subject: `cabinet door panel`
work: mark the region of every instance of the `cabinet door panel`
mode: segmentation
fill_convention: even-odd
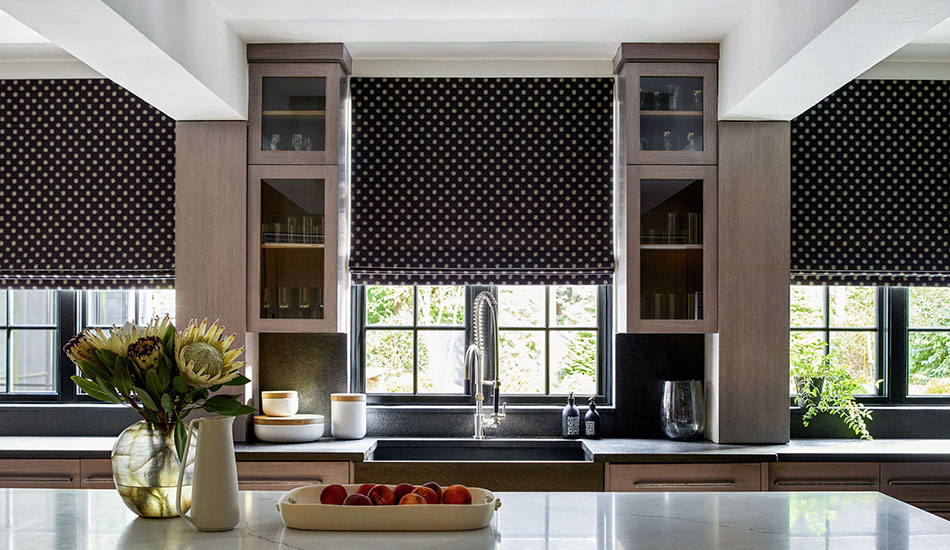
[[[888,495],[906,502],[923,503],[931,502],[936,503],[950,503],[950,463],[944,462],[909,462],[895,463],[885,462],[880,465],[881,492]],[[950,512],[950,506],[940,506],[946,512]]]
[[[83,459],[80,461],[81,483],[81,488],[104,489],[115,489],[114,479],[112,473],[112,465],[110,459]]]
[[[27,459],[0,459],[0,487],[9,488],[80,488],[80,460],[43,459],[39,460]]]
[[[877,491],[879,487],[879,464],[875,462],[850,463],[846,462],[825,463],[817,462],[801,462],[797,463],[774,463],[769,465],[769,491]]]
[[[349,462],[259,462],[243,461],[237,463],[239,489],[244,490],[263,490],[286,491],[303,485],[340,483],[345,484],[349,482]]]
[[[619,492],[710,492],[733,491],[761,491],[761,467],[757,462],[746,464],[608,464],[608,491]]]

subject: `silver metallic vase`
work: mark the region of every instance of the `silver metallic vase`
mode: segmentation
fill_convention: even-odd
[[[668,438],[675,440],[689,440],[696,439],[702,436],[705,428],[705,403],[703,393],[702,381],[695,380],[687,381],[665,381],[663,391],[663,397],[661,405],[661,427]]]

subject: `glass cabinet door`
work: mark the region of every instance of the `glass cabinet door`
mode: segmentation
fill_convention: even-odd
[[[336,186],[335,167],[310,166],[262,166],[251,168],[249,180],[253,211],[248,226],[256,235],[252,239],[252,263],[249,281],[253,281],[249,326],[255,326],[262,330],[289,331],[318,331],[334,322],[331,304],[335,305],[336,277]]]
[[[250,72],[249,118],[251,122],[249,136],[249,156],[252,164],[334,164],[338,162],[339,104],[340,71],[335,65],[307,64],[251,64]]]
[[[628,164],[716,164],[716,141],[715,137],[716,119],[716,64],[657,63],[653,64],[630,64],[626,81],[631,90],[627,98],[630,127],[628,149]]]
[[[629,166],[630,186],[628,190],[628,246],[635,268],[629,274],[628,287],[631,293],[629,317],[637,320],[632,324],[635,332],[705,332],[715,323],[716,209],[716,167],[664,166]]]

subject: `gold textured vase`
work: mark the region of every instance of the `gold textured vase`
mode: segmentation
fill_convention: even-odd
[[[114,482],[119,493],[127,507],[141,517],[154,518],[169,518],[178,516],[177,503],[177,484],[181,465],[175,449],[173,424],[151,424],[140,421],[125,429],[118,437],[114,446],[111,458]],[[183,505],[186,511],[191,507],[191,497],[195,440],[193,439],[187,462],[182,491]]]

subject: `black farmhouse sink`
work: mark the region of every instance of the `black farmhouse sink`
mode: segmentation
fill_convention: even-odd
[[[387,439],[378,441],[369,461],[454,462],[589,462],[593,459],[588,454],[581,441],[553,440],[529,440],[419,439]]]

